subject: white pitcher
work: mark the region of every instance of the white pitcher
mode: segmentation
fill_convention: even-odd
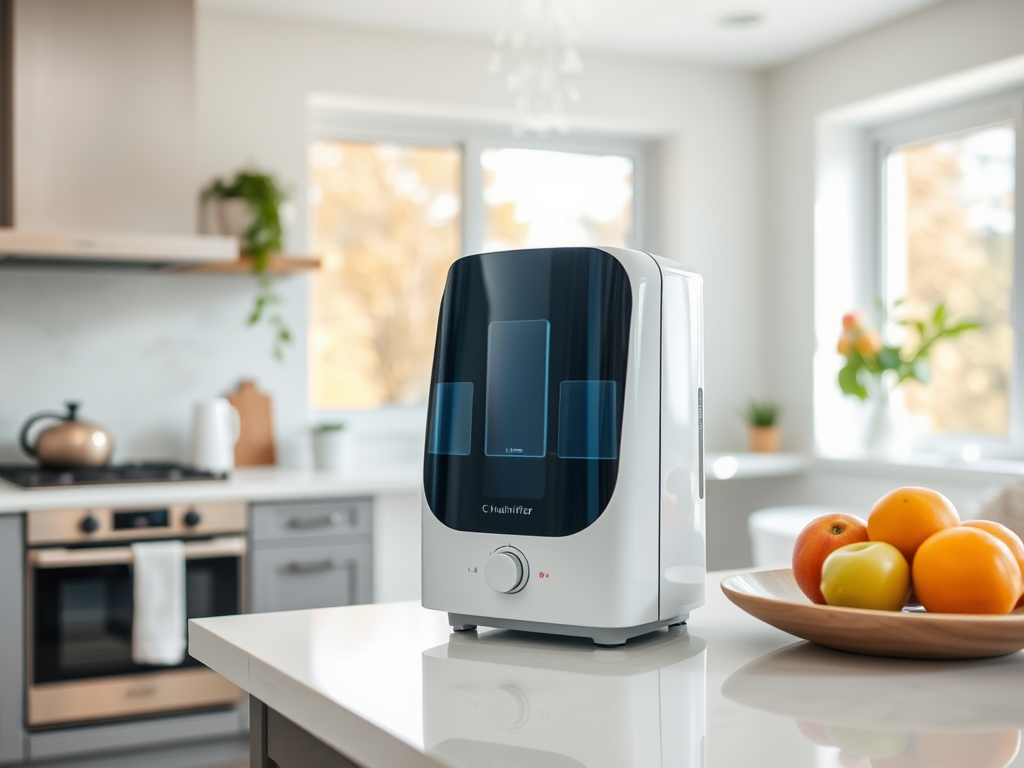
[[[189,457],[189,463],[193,468],[219,473],[227,472],[234,468],[234,447],[240,435],[240,418],[237,410],[226,398],[215,398],[199,402],[194,405]]]

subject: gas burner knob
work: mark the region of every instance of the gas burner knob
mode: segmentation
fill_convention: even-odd
[[[201,515],[195,510],[191,508],[184,516],[183,521],[186,526],[191,527],[197,526],[201,521]]]
[[[525,585],[529,576],[528,566],[522,553],[512,547],[502,547],[491,554],[484,566],[484,572],[485,580],[492,589],[504,593],[514,593],[520,591]]]
[[[93,534],[99,529],[100,525],[99,520],[94,516],[90,514],[81,520],[79,528],[82,532],[88,534]]]

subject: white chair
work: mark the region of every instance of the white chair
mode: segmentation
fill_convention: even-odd
[[[830,507],[807,505],[794,505],[764,508],[751,513],[748,519],[748,530],[752,545],[753,563],[755,568],[761,569],[790,567],[792,562],[792,551],[797,537],[804,527],[815,518],[830,514],[856,514],[848,511]]]

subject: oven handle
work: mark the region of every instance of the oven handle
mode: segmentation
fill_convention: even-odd
[[[30,563],[37,568],[63,568],[131,564],[133,560],[131,547],[124,547],[104,547],[84,549],[50,548],[30,550],[28,557]],[[240,536],[215,538],[210,540],[185,542],[185,556],[187,560],[243,556],[247,551],[246,539]]]

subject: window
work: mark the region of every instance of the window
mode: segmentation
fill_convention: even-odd
[[[337,141],[314,141],[309,152],[314,249],[322,258],[322,269],[312,280],[310,343],[311,403],[318,408],[369,407],[387,403],[421,403],[426,398],[439,299],[449,265],[460,255],[460,202],[461,152],[455,147],[407,146]]]
[[[423,405],[427,396],[438,309],[449,265],[464,253],[555,245],[632,245],[635,241],[636,180],[639,151],[630,143],[549,142],[511,147],[507,141],[448,132],[442,139],[433,131],[429,141],[404,138],[375,139],[364,130],[351,139],[344,130],[320,130],[308,149],[312,246],[324,265],[312,280],[309,344],[310,402],[313,409],[369,408],[387,404]],[[451,392],[451,409],[458,405],[458,393]],[[458,448],[457,435],[443,437]]]
[[[935,346],[931,356],[931,379],[927,385],[909,381],[903,385],[904,398],[913,423],[916,450],[934,450],[968,441],[987,446],[991,454],[1024,441],[1024,436],[1013,427],[1021,406],[1021,383],[1014,371],[1022,334],[1012,315],[1023,285],[1015,225],[1020,204],[1015,189],[1020,135],[1019,98],[954,109],[875,130],[880,207],[879,251],[881,255],[876,294],[889,306],[900,299],[899,315],[921,319],[943,302],[955,318],[980,320],[984,327]],[[887,330],[896,342],[906,331],[895,326]]]
[[[557,245],[597,245],[627,246],[630,242],[632,224],[633,164],[632,158],[612,155],[608,156],[514,148],[487,148],[481,154],[484,177],[485,228],[483,251],[489,251]]]

